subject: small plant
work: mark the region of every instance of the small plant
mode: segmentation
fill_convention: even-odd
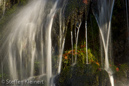
[[[75,55],[77,55],[78,63],[82,63],[85,64],[86,62],[86,51],[85,42],[83,45],[82,43],[79,47],[78,45],[78,49],[76,53],[75,50],[69,50],[65,51],[65,53],[63,55],[64,60],[62,61],[65,63],[71,63],[72,61],[72,55],[74,59]],[[100,66],[99,62],[98,62],[97,58],[94,58],[96,57],[92,54],[91,49],[88,49],[87,53],[88,51],[88,62],[91,63],[93,62]]]

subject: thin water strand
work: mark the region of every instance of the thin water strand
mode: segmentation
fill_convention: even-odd
[[[65,33],[67,29],[65,26],[64,17],[63,18],[62,13],[64,13],[64,9],[66,5],[67,0],[65,0],[63,3],[63,4],[60,10],[59,21],[60,26],[59,29],[59,43],[60,41],[59,45],[60,43],[59,50],[59,61],[58,70],[58,74],[62,73],[61,72],[62,62],[64,47],[65,41]]]
[[[51,33],[53,21],[53,18],[56,12],[56,8],[58,1],[56,1],[52,9],[51,10],[49,15],[48,16],[48,21],[46,22],[50,23],[48,25],[48,34],[46,34],[46,37],[48,37],[48,41],[46,42],[47,46],[47,57],[46,55],[47,61],[47,70],[46,68],[47,76],[47,86],[51,85],[50,84],[50,79],[52,76],[52,53],[51,52],[52,48],[51,50],[52,46]]]
[[[64,20],[62,14],[64,10],[63,10],[66,4],[66,2],[64,2],[62,8],[61,7],[59,18],[60,26],[59,33],[60,31],[59,36],[60,45],[59,49],[60,47],[59,52],[59,60],[58,73],[59,75],[61,72],[62,60],[64,48],[65,40],[65,31],[66,29]]]
[[[44,56],[44,52],[43,47],[44,49],[43,40],[43,30],[41,30],[41,74],[45,74],[45,63],[44,65],[45,61]]]
[[[11,45],[12,44],[10,40],[8,51],[9,53],[9,67],[11,78],[12,80],[13,78],[13,80],[18,78],[18,76],[17,73],[18,75],[16,68],[16,64],[15,55],[14,57],[12,51],[13,47],[12,49]]]
[[[109,58],[108,53],[109,49],[108,48],[110,44],[109,43],[110,38],[111,26],[111,21],[113,8],[114,4],[114,0],[107,1],[105,0],[106,1],[100,0],[98,0],[98,4],[99,2],[98,7],[98,12],[99,10],[98,14],[96,13],[97,14],[94,13],[95,16],[98,24],[101,37],[103,45],[105,56],[105,62],[104,66],[105,64],[105,69],[107,72],[109,76],[110,80],[112,86],[114,86],[114,83],[113,72],[109,66]]]
[[[85,21],[85,32],[86,44],[86,64],[88,64],[88,48],[87,35],[87,21]]]
[[[113,77],[111,68],[109,66],[109,61],[108,57],[109,59],[108,54],[109,41],[110,29],[111,29],[110,25],[110,21],[109,24],[108,33],[107,31],[108,35],[107,33],[107,41],[106,43],[104,37],[101,26],[100,29],[99,28],[101,36],[104,49],[105,57],[105,69],[109,75],[110,81],[112,86],[114,86],[114,78]]]
[[[71,41],[72,53],[72,65],[73,63],[73,32],[71,30]]]
[[[33,76],[34,74],[34,66],[35,58],[36,48],[34,47],[32,47],[32,49],[31,56],[32,54],[31,61],[31,71],[30,76]],[[35,43],[34,46],[36,46]]]
[[[57,67],[59,67],[58,72],[59,75],[61,72],[62,60],[62,55],[64,50],[65,38],[63,40],[61,51],[60,57],[61,57],[59,66]]]
[[[60,26],[59,33],[59,43],[60,41],[59,46],[59,63],[58,70],[58,74],[60,74],[61,70],[62,57],[62,36],[63,38],[62,33],[63,33],[62,30],[62,9],[61,9],[59,17]]]
[[[77,32],[76,41],[75,54],[75,65],[77,62],[77,49],[78,41],[79,33],[82,22],[80,22],[80,24],[75,28],[77,28]]]

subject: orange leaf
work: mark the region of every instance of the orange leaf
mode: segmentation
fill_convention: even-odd
[[[69,58],[66,56],[63,58],[67,60]]]
[[[95,63],[99,66],[101,65],[97,62]]]
[[[118,66],[116,69],[117,73],[119,70]]]

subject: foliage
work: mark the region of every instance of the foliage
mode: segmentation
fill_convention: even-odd
[[[86,64],[86,45],[85,47],[86,43],[84,42],[82,43],[80,45],[79,44],[77,48],[78,48],[77,52],[75,51],[75,47],[74,45],[74,50],[66,50],[63,55],[62,71],[60,75],[60,79],[59,80],[60,86],[66,86],[71,83],[72,83],[73,86],[79,86],[80,86],[79,84],[77,85],[77,81],[79,81],[81,84],[81,82],[87,86],[96,86],[96,84],[98,84],[96,80],[98,80],[95,78],[98,78],[94,75],[99,74],[97,73],[102,70],[98,70],[100,69],[100,65],[96,57],[92,54],[92,51],[89,47],[88,52],[88,58],[89,64]],[[75,60],[75,55],[77,55],[77,64],[73,66],[72,63],[72,55]],[[76,80],[74,81],[70,82],[72,81],[70,80]]]
[[[84,41],[84,43],[77,47],[78,48],[77,52],[75,52],[75,48],[74,46],[74,50],[69,50],[65,51],[64,55],[63,53],[63,58],[64,58],[63,62],[67,64],[72,62],[72,55],[74,58],[76,54],[77,55],[78,61],[78,63],[82,63],[85,64],[86,62],[86,44]],[[88,59],[89,63],[95,62],[99,65],[97,58],[95,58],[95,57],[92,53],[91,49],[88,49]]]
[[[115,74],[117,78],[123,78],[127,77],[127,74],[129,70],[128,64],[120,64],[117,68],[116,73]],[[119,70],[118,71],[118,69],[119,69]]]

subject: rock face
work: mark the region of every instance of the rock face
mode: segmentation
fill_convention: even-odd
[[[117,0],[119,1],[115,1],[114,10],[113,9],[112,24],[112,41],[113,45],[112,43],[113,47],[113,56],[115,64],[118,64],[116,65],[120,64],[127,63],[129,62],[129,57],[128,59],[129,55],[129,43],[127,39],[129,38],[128,30],[127,28],[127,24],[126,9],[126,4],[124,0]],[[129,9],[129,6],[128,7]]]
[[[72,27],[72,25],[76,25],[78,22],[83,20],[84,18],[87,19],[87,14],[88,16],[89,9],[88,9],[90,4],[90,0],[59,0],[60,5],[63,5],[63,1],[64,2],[68,3],[65,5],[65,8],[63,12],[65,13],[63,13],[65,17],[66,24],[67,26],[70,22]],[[5,10],[9,9],[16,4],[22,4],[26,2],[27,1],[29,0],[5,0],[6,2],[3,2],[0,7],[0,16],[2,16],[2,14],[4,3],[5,3]]]
[[[84,19],[87,19],[88,11],[89,13],[90,0],[68,0],[64,13],[66,20],[66,24],[67,26],[70,22],[71,26],[76,25],[76,24]]]
[[[91,65],[80,65],[82,66],[77,65],[73,67],[69,68],[68,69],[68,70],[64,72],[64,70],[60,75],[56,76],[55,81],[55,86],[111,86],[109,78],[107,72],[103,70],[100,71],[96,69],[96,67],[90,64]]]

